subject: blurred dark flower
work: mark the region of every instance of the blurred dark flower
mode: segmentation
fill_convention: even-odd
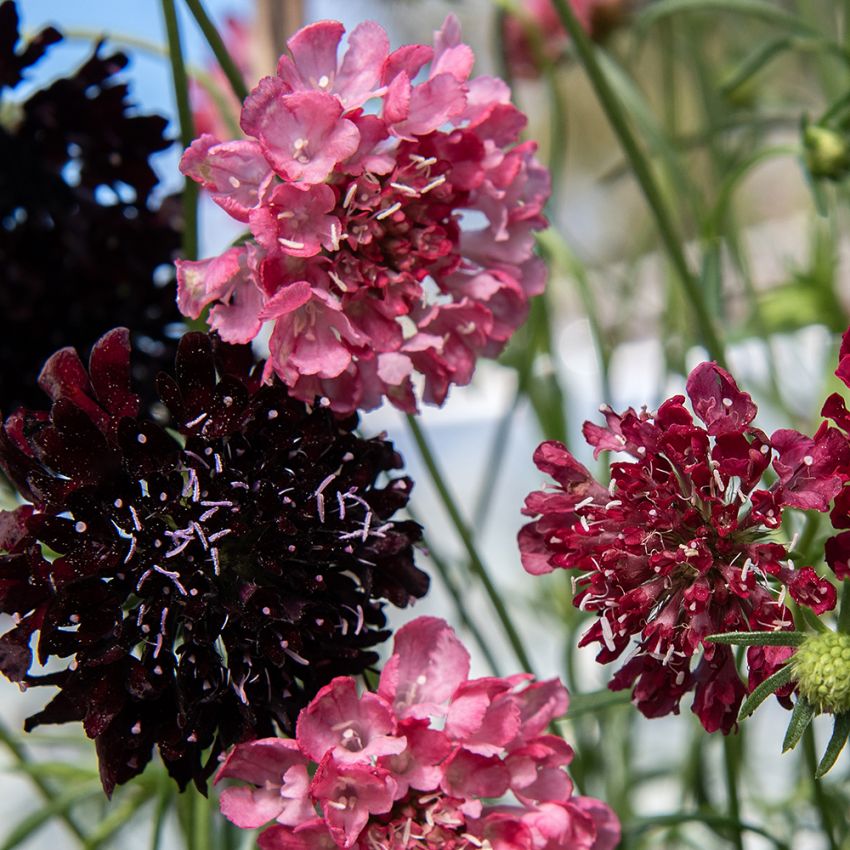
[[[136,115],[127,99],[128,88],[115,77],[129,62],[123,53],[104,55],[100,45],[78,70],[17,102],[10,93],[22,80],[22,73],[62,36],[52,27],[41,32],[18,54],[19,24],[15,2],[8,0],[0,6],[0,163],[0,307],[8,330],[0,339],[0,406],[7,414],[19,405],[40,403],[35,381],[46,356],[65,345],[88,349],[105,330],[120,323],[130,327],[140,354],[134,365],[136,379],[151,386],[154,373],[173,359],[176,343],[164,334],[165,325],[180,321],[174,302],[172,261],[181,242],[178,199],[169,197],[159,207],[151,201],[158,179],[148,160],[172,143],[164,136],[167,120],[157,115]]]
[[[93,348],[88,373],[73,349],[59,350],[47,363],[38,382],[54,401],[50,413],[22,410],[10,417],[0,435],[0,463],[30,504],[0,515],[0,610],[16,615],[16,626],[0,639],[0,671],[24,685],[57,685],[61,690],[44,710],[27,719],[27,727],[80,720],[96,744],[106,793],[141,772],[157,744],[171,775],[183,786],[192,779],[202,788],[220,753],[233,743],[292,731],[298,711],[334,676],[358,674],[379,659],[371,648],[387,638],[383,599],[403,607],[427,591],[428,578],[413,565],[413,547],[421,532],[416,523],[390,519],[408,500],[411,481],[397,477],[378,487],[377,479],[403,463],[389,442],[356,436],[357,416],[339,420],[328,409],[292,399],[279,381],[261,386],[249,349],[218,345],[215,352],[207,335],[191,332],[180,341],[174,377],[161,372],[156,384],[171,417],[168,429],[138,415],[140,401],[130,390],[128,331],[120,328],[105,335]],[[33,675],[31,635],[38,630],[37,660],[72,659],[62,670]]]

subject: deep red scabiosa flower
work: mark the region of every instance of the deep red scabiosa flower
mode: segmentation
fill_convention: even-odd
[[[46,364],[39,383],[54,401],[50,412],[21,411],[8,419],[0,435],[0,464],[30,504],[0,515],[0,610],[16,616],[16,626],[0,639],[0,671],[23,685],[57,684],[60,693],[26,725],[80,721],[96,743],[106,792],[142,771],[156,744],[171,774],[182,787],[192,778],[201,787],[223,749],[238,741],[293,730],[298,711],[334,676],[358,673],[378,660],[372,648],[386,638],[384,600],[403,607],[427,591],[427,577],[414,566],[412,548],[420,533],[417,524],[391,518],[409,500],[410,480],[396,477],[379,486],[376,480],[402,464],[389,442],[356,436],[357,417],[339,420],[328,409],[294,400],[278,381],[263,386],[248,349],[213,344],[206,334],[188,333],[180,342],[174,375],[159,374],[159,394],[171,417],[167,429],[138,415],[140,402],[130,389],[128,333],[120,328],[104,336],[93,349],[88,373],[72,348],[57,352]],[[31,637],[38,631],[37,660],[69,659],[64,669],[41,676],[32,671]]]
[[[470,77],[474,56],[461,40],[457,19],[449,16],[432,46],[408,45],[390,53],[387,35],[376,23],[362,23],[350,34],[346,51],[338,58],[343,26],[330,20],[307,26],[290,39],[276,76],[263,78],[243,105],[241,125],[248,139],[224,142],[203,134],[184,154],[180,169],[208,189],[213,199],[251,230],[247,243],[228,252],[225,272],[221,257],[178,264],[179,302],[184,314],[197,318],[211,304],[210,324],[227,342],[250,342],[265,322],[272,324],[265,378],[277,375],[299,399],[327,398],[336,412],[375,408],[386,398],[404,411],[416,411],[418,398],[441,405],[451,385],[469,382],[478,356],[496,356],[527,314],[529,297],[542,291],[545,269],[532,254],[535,231],[546,225],[541,210],[549,194],[549,175],[534,157],[535,144],[517,142],[526,118],[510,103],[508,86],[496,78]]]
[[[752,424],[757,408],[727,372],[710,362],[693,369],[686,386],[695,417],[684,407],[684,395],[669,399],[654,413],[630,409],[621,415],[604,406],[605,425],[585,424],[583,433],[597,455],[608,449],[631,457],[611,464],[611,486],[604,487],[559,443],[545,442],[535,452],[535,464],[558,482],[554,488],[530,494],[523,512],[534,519],[518,534],[523,564],[528,573],[543,574],[559,567],[576,571],[574,605],[598,615],[580,644],[600,643],[599,661],[605,663],[618,659],[634,640],[637,645],[609,685],[614,690],[632,687],[635,704],[648,718],[677,711],[683,694],[694,690],[693,708],[707,730],[728,732],[734,725],[744,692],[729,647],[702,643],[707,634],[733,631],[794,629],[790,613],[783,603],[786,594],[820,614],[836,605],[835,587],[809,567],[794,569],[789,546],[771,539],[769,534],[780,527],[784,507],[825,510],[842,485],[842,469],[850,459],[847,442],[835,428],[822,428],[813,439],[789,430],[778,431],[770,438]],[[757,646],[750,651],[752,682],[759,682],[783,661]],[[766,489],[759,484],[771,461],[779,480]],[[702,651],[695,667],[691,660]]]
[[[469,655],[445,621],[421,616],[398,631],[394,651],[382,672],[377,693],[358,694],[353,679],[340,676],[320,691],[298,718],[296,740],[270,738],[237,745],[226,758],[216,779],[237,778],[252,784],[224,789],[221,796],[221,811],[240,828],[252,829],[276,821],[258,837],[261,850],[356,848],[360,850],[476,850],[488,846],[520,850],[613,850],[620,840],[620,825],[612,810],[598,799],[575,796],[566,768],[573,752],[562,738],[545,733],[548,723],[567,709],[567,692],[557,679],[534,683],[529,675],[468,680]],[[484,800],[514,796],[494,806]]]

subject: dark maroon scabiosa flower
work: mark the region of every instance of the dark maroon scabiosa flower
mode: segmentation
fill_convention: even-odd
[[[108,329],[123,323],[131,328],[138,353],[134,360],[134,376],[152,397],[155,373],[173,360],[177,342],[166,333],[168,324],[182,321],[175,305],[172,264],[182,238],[178,198],[154,201],[158,180],[149,159],[170,146],[163,116],[137,114],[119,75],[129,62],[124,53],[109,53],[98,46],[84,64],[74,72],[20,99],[16,90],[26,72],[61,35],[49,27],[21,49],[19,45],[18,16],[14,1],[0,3],[0,90],[3,100],[0,134],[0,312],[13,332],[0,335],[0,407],[7,415],[21,404],[32,406],[42,403],[35,383],[42,364],[53,351],[68,344],[86,350]]]
[[[396,477],[379,486],[378,479],[402,464],[390,442],[356,436],[357,416],[339,420],[328,409],[292,399],[280,382],[262,386],[248,350],[213,344],[205,334],[189,333],[180,342],[174,376],[159,374],[159,393],[172,418],[168,428],[138,416],[139,400],[130,390],[128,332],[122,328],[105,335],[92,350],[88,374],[73,349],[60,350],[46,363],[39,382],[54,401],[50,413],[22,411],[10,417],[0,435],[0,462],[30,504],[0,516],[0,610],[17,616],[16,626],[0,639],[0,670],[25,685],[56,684],[60,692],[26,727],[80,720],[96,743],[106,792],[142,771],[156,744],[172,776],[183,786],[192,778],[202,788],[221,751],[232,743],[292,730],[298,712],[332,677],[359,673],[378,660],[372,648],[388,637],[383,610],[386,600],[403,607],[427,591],[428,578],[414,566],[412,548],[421,533],[418,524],[391,518],[408,500],[411,481]],[[37,660],[70,659],[64,669],[41,676],[31,673],[30,638],[38,631]]]
[[[797,570],[789,559],[792,548],[768,537],[780,526],[784,507],[825,510],[841,486],[840,468],[850,460],[847,442],[835,428],[822,428],[813,439],[789,430],[777,431],[771,438],[751,424],[757,411],[749,395],[739,390],[731,376],[713,363],[703,363],[691,372],[686,389],[698,422],[684,406],[684,395],[668,399],[655,414],[630,409],[621,415],[604,406],[605,426],[586,423],[583,434],[596,451],[611,450],[631,456],[630,460],[611,463],[611,486],[603,487],[560,443],[544,442],[535,453],[536,466],[556,479],[557,487],[529,495],[523,513],[536,519],[521,530],[519,540],[524,568],[535,575],[562,568],[576,570],[574,605],[598,615],[580,644],[600,643],[599,662],[606,663],[620,657],[634,640],[637,646],[609,684],[613,690],[632,688],[636,705],[648,718],[678,712],[680,699],[694,690],[693,709],[707,730],[731,731],[744,693],[729,646],[701,643],[709,634],[733,631],[794,629],[790,613],[783,603],[786,592],[819,614],[835,606],[835,588],[808,566]],[[749,652],[752,683],[771,673],[777,659],[757,646]],[[767,489],[758,486],[771,461],[779,479]],[[702,650],[694,668],[691,660]]]

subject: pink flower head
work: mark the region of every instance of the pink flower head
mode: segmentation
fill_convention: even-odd
[[[527,314],[529,297],[541,292],[546,272],[533,255],[535,232],[546,225],[542,211],[549,194],[549,175],[535,158],[535,144],[518,140],[526,119],[509,101],[507,85],[490,77],[471,77],[474,54],[462,41],[457,20],[451,15],[435,35],[434,46],[410,45],[390,53],[387,36],[376,23],[362,23],[350,35],[342,52],[343,25],[328,20],[305,27],[290,39],[276,76],[263,78],[244,103],[240,121],[248,140],[223,143],[208,135],[195,142],[182,158],[182,172],[206,187],[217,204],[250,227],[248,273],[254,280],[255,299],[240,298],[239,334],[272,323],[266,378],[277,374],[300,400],[327,397],[333,410],[342,413],[377,407],[385,397],[402,410],[415,412],[418,399],[442,405],[451,386],[469,383],[478,357],[498,355]],[[180,305],[218,304],[220,285],[202,280],[206,266],[197,265],[192,286]],[[295,294],[307,297],[293,308]]]
[[[729,631],[794,629],[790,613],[775,595],[779,583],[795,601],[821,613],[836,604],[833,586],[810,568],[795,570],[787,547],[766,537],[781,524],[782,508],[804,506],[824,511],[841,485],[840,461],[846,456],[846,442],[835,429],[822,429],[813,441],[794,431],[779,432],[770,439],[752,424],[757,408],[726,371],[712,363],[702,363],[691,372],[686,388],[698,422],[686,408],[682,395],[665,401],[656,413],[630,409],[621,415],[605,407],[605,425],[585,424],[584,436],[596,451],[613,450],[628,458],[611,463],[611,486],[605,489],[560,443],[543,443],[535,454],[535,464],[558,482],[553,488],[529,494],[523,513],[535,519],[520,531],[519,542],[524,568],[535,575],[561,568],[576,570],[574,605],[598,615],[580,644],[599,643],[599,662],[612,662],[636,641],[637,647],[609,684],[612,689],[632,688],[634,702],[647,717],[678,712],[681,697],[694,690],[693,708],[708,731],[732,729],[745,692],[728,647],[702,643],[707,635]],[[758,486],[771,461],[780,480],[767,489]],[[691,658],[703,651],[693,670]]]
[[[572,796],[572,783],[565,771],[573,750],[560,737],[540,733],[554,716],[566,707],[567,693],[557,680],[533,684],[529,675],[468,680],[468,654],[444,620],[422,616],[398,631],[393,653],[383,670],[379,692],[358,695],[353,678],[338,677],[320,691],[298,718],[296,741],[265,740],[236,746],[220,769],[219,778],[240,778],[256,787],[227,788],[222,795],[222,812],[241,828],[252,828],[273,819],[277,821],[258,838],[261,850],[318,850],[387,848],[433,850],[479,846],[469,836],[489,841],[493,848],[539,850],[612,850],[619,839],[619,825],[613,812],[602,801]],[[495,806],[485,802],[511,793],[515,799]]]

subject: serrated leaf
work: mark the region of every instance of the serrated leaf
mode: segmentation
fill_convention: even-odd
[[[836,714],[832,735],[815,773],[815,778],[820,779],[833,767],[844,746],[850,733],[850,713]]]
[[[743,719],[750,715],[775,691],[792,680],[793,672],[791,665],[786,665],[759,684],[742,704],[739,714],[739,719]]]
[[[806,638],[806,633],[797,631],[781,631],[779,632],[733,632],[710,635],[703,639],[709,642],[722,644],[746,646],[800,646]]]
[[[801,694],[797,700],[783,742],[782,751],[786,752],[794,748],[800,740],[805,730],[809,725],[815,715],[815,709]]]

